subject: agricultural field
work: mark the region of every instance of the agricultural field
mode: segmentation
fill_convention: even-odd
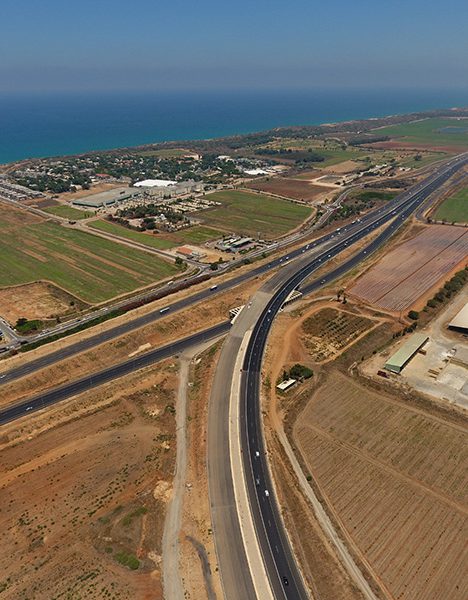
[[[50,283],[42,282],[33,283],[5,288],[0,288],[0,315],[9,322],[13,324],[20,318],[25,318],[29,320],[43,320],[52,319],[74,313],[87,307],[87,305],[74,296],[71,295],[60,288]]]
[[[363,387],[346,375],[333,371],[323,386],[316,391],[294,425],[295,442],[315,483],[355,551],[366,560],[375,576],[388,591],[388,596],[402,600],[464,600],[466,596],[466,555],[468,492],[468,428],[465,423],[450,423]]]
[[[175,243],[161,237],[160,234],[147,233],[139,232],[116,223],[106,220],[96,220],[89,223],[88,227],[127,239],[157,249],[163,250],[174,247]]]
[[[261,238],[271,239],[284,235],[297,227],[311,215],[311,208],[263,194],[234,190],[228,190],[207,195],[208,199],[223,204],[215,208],[192,214],[202,220],[208,226],[221,229],[226,232],[230,232],[255,237],[259,234]]]
[[[91,217],[94,213],[77,209],[67,205],[56,205],[44,209],[45,212],[61,217],[71,220],[79,220]]]
[[[423,152],[409,156],[399,161],[399,166],[415,169],[419,169],[427,166],[431,164],[436,161],[441,160],[447,157],[447,153],[443,152],[429,152],[423,151]]]
[[[84,232],[64,227],[14,209],[9,208],[0,212],[0,226],[2,230],[2,236],[0,240],[0,287],[5,287],[38,281],[49,281],[53,283],[86,302],[96,303],[150,284],[165,277],[174,275],[178,270],[175,266],[157,257]]]
[[[464,149],[468,149],[468,119],[433,118],[381,128],[373,130],[372,133],[381,136],[388,136],[392,138],[405,143],[437,148],[450,147],[457,148],[460,152]]]
[[[461,228],[441,225],[435,225],[425,229],[415,237],[403,243],[385,255],[376,265],[372,267],[347,290],[348,294],[381,308],[393,311],[401,311],[411,306],[430,289],[442,280],[468,256],[468,231]]]
[[[364,333],[372,328],[376,324],[372,321],[364,317],[348,312],[331,308],[325,308],[315,313],[303,321],[302,325],[300,338],[304,345],[307,349],[313,361],[319,363],[335,357],[346,347],[351,344]]]
[[[172,240],[178,244],[190,244],[201,245],[208,241],[222,237],[226,233],[220,230],[200,225],[196,225],[173,233],[163,234],[166,239]]]
[[[307,202],[313,201],[323,194],[331,191],[329,188],[313,184],[312,182],[300,179],[279,177],[281,178],[273,178],[263,181],[255,181],[248,184],[249,188],[264,192]]]
[[[96,220],[89,224],[90,227],[122,237],[157,249],[165,250],[181,244],[203,244],[208,241],[222,237],[224,232],[213,228],[200,225],[196,225],[173,233],[146,233],[133,230],[122,225],[105,220]]]
[[[465,187],[458,191],[453,195],[444,200],[437,208],[433,216],[435,220],[445,221],[451,223],[468,223],[468,187]]]
[[[171,489],[175,460],[175,430],[174,405],[178,376],[177,365],[171,360],[97,389],[20,422],[4,427],[0,445],[2,460],[0,490],[2,539],[8,550],[0,558],[0,587],[2,600],[61,600],[72,599],[126,600],[130,598],[147,598],[162,599],[160,564],[162,534],[167,503]]]
[[[369,155],[369,151],[342,144],[336,144],[335,142],[314,140],[305,140],[290,138],[285,138],[268,144],[264,148],[269,148],[277,150],[292,151],[312,151],[320,156],[325,160],[314,163],[314,167],[320,168],[332,166],[345,161],[354,160],[359,160]]]

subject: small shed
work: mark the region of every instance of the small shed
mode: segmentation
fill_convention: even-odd
[[[292,387],[297,381],[296,379],[290,379],[283,381],[276,386],[280,391],[286,391]]]

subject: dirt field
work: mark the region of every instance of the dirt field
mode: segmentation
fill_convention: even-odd
[[[2,597],[9,600],[108,599],[162,599],[160,575],[161,538],[166,504],[171,488],[175,454],[175,423],[173,405],[177,380],[177,365],[172,361],[168,361],[72,400],[32,417],[2,428],[0,489],[2,544],[8,551],[2,554],[0,585]]]
[[[347,160],[340,163],[323,168],[326,171],[332,173],[344,174],[353,172],[363,167],[363,164],[356,161],[351,160]]]
[[[249,188],[285,197],[308,202],[312,202],[318,200],[325,193],[330,193],[330,190],[325,187],[315,185],[304,179],[284,178],[272,178],[266,181],[250,182]]]
[[[415,237],[401,244],[384,256],[376,265],[372,267],[348,289],[347,293],[384,309],[392,311],[401,311],[411,306],[430,289],[447,278],[449,273],[459,265],[463,268],[468,256],[468,231],[458,227],[436,225],[427,228]]]
[[[43,320],[50,319],[72,313],[85,308],[87,305],[75,297],[57,287],[52,284],[41,282],[16,286],[0,289],[0,315],[14,325],[18,318],[24,317],[28,319],[39,319]]]
[[[466,599],[465,574],[468,501],[468,461],[467,426],[449,423],[363,387],[345,375],[334,372],[313,396],[297,421],[294,430],[294,438],[316,484],[355,550],[362,558],[390,597],[402,600],[439,600],[443,598],[462,600]]]

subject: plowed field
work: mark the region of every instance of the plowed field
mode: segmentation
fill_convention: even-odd
[[[466,576],[463,567],[468,559],[466,544],[468,533],[468,428],[445,422],[427,413],[404,406],[381,394],[368,390],[343,374],[333,373],[311,399],[295,425],[294,435],[299,449],[312,476],[354,548],[368,564],[375,577],[390,597],[402,600],[464,600],[466,596]]]
[[[400,311],[406,309],[414,303],[430,289],[449,274],[457,265],[468,258],[468,231],[458,227],[440,225],[429,227],[415,237],[405,242],[390,252],[364,275],[348,290],[349,294],[382,308],[393,311]]]
[[[253,182],[249,184],[249,188],[269,193],[279,195],[288,198],[310,202],[316,199],[320,195],[330,190],[324,187],[310,183],[312,182],[291,178],[273,178],[266,181]]]

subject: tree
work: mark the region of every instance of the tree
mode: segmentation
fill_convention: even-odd
[[[218,270],[219,266],[219,263],[217,262],[214,262],[210,263],[210,269],[214,271]]]
[[[408,316],[410,319],[415,321],[416,320],[419,318],[419,312],[412,310],[410,310],[408,314]]]

